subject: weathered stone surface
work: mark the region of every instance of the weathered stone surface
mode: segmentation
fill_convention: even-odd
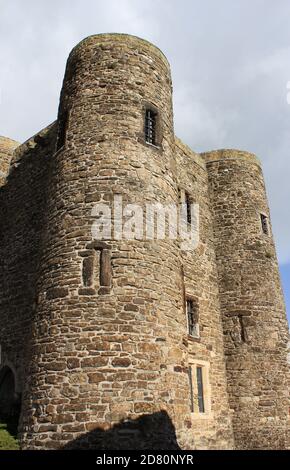
[[[236,449],[266,449],[287,448],[290,444],[286,437],[289,424],[286,408],[289,404],[288,386],[289,382],[289,366],[286,361],[286,352],[288,337],[288,329],[276,255],[270,225],[268,235],[263,233],[259,214],[266,214],[270,223],[269,210],[260,162],[253,154],[235,150],[222,150],[208,153],[203,155],[208,168],[210,201],[214,217],[214,237],[218,268],[221,309],[223,320],[229,397],[231,408],[235,410],[233,421]],[[286,396],[287,405],[282,400]],[[273,421],[267,420],[270,415]],[[273,253],[269,258],[268,253]]]
[[[61,288],[53,287],[55,288],[50,288],[47,292],[47,299],[51,300],[54,299],[66,297],[68,294],[69,293],[68,288]]]
[[[8,176],[11,159],[14,151],[20,144],[13,140],[5,137],[0,136],[0,187],[5,184],[7,176]]]
[[[168,61],[157,48],[143,40],[128,35],[100,35],[87,38],[74,48],[68,60],[57,122],[15,149],[16,143],[0,138],[0,171],[5,174],[0,191],[0,339],[3,364],[13,367],[19,393],[23,392],[20,436],[23,449],[94,448],[113,448],[176,449],[285,448],[288,410],[286,349],[287,327],[273,239],[264,235],[259,224],[259,211],[269,214],[260,166],[254,156],[238,151],[223,151],[198,155],[174,137],[170,71]],[[200,209],[200,242],[196,250],[185,252],[180,249],[180,240],[92,240],[93,209],[95,202],[111,202],[114,195],[123,195],[123,203],[136,203],[145,208],[146,203],[178,204],[180,189],[186,190]],[[208,367],[208,382],[204,384],[211,410],[202,417],[191,411],[191,397],[188,377],[189,365],[199,361]],[[144,139],[144,113],[148,104],[159,112],[158,146],[147,145]],[[185,307],[185,296],[191,296],[198,304],[200,338],[189,337]],[[65,128],[64,145],[60,147],[57,133]]]
[[[115,367],[129,367],[131,364],[131,360],[129,358],[117,357],[119,358],[114,358],[112,361],[112,365]]]

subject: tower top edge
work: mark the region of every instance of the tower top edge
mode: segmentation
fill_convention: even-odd
[[[15,148],[20,145],[20,142],[16,141],[13,139],[0,135],[0,147]]]
[[[219,149],[211,151],[199,153],[207,164],[217,161],[234,160],[242,160],[249,163],[256,163],[261,168],[262,164],[259,158],[253,153],[246,151],[238,149]]]
[[[82,40],[72,49],[71,54],[76,51],[80,48],[87,47],[85,46],[91,43],[99,44],[109,42],[111,41],[117,43],[126,42],[129,44],[138,43],[146,47],[159,55],[166,63],[168,67],[170,67],[170,63],[165,55],[159,47],[147,40],[134,35],[123,33],[102,33],[98,34],[91,35],[86,37]]]

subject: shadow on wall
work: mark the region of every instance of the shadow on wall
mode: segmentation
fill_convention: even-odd
[[[67,444],[63,449],[70,450],[82,449],[85,450],[91,449],[98,450],[181,450],[177,442],[174,426],[166,411],[161,411],[153,414],[141,416],[135,420],[122,421],[108,430],[96,429],[88,433],[83,435]]]

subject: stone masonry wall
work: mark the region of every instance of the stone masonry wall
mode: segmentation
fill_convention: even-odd
[[[219,275],[221,308],[223,316],[230,406],[234,410],[233,423],[236,447],[240,449],[284,449],[288,446],[286,434],[288,425],[289,393],[287,386],[287,377],[289,373],[286,357],[288,334],[288,329],[276,255],[271,228],[269,211],[262,172],[258,159],[254,155],[234,150],[221,150],[202,155],[206,159],[209,176],[211,201],[214,218],[216,255]],[[262,233],[261,214],[268,216],[268,234]]]
[[[168,63],[158,49],[139,39],[121,35],[89,37],[75,48],[69,58],[61,98],[59,115],[60,129],[66,129],[66,144],[53,157],[47,212],[46,238],[42,255],[38,295],[39,300],[33,325],[32,359],[29,366],[28,395],[23,404],[22,444],[25,449],[58,448],[69,444],[70,448],[108,447],[112,428],[118,430],[114,445],[122,447],[129,434],[132,448],[147,445],[154,448],[157,433],[162,437],[162,448],[171,448],[172,436],[161,429],[155,429],[149,444],[140,439],[140,429],[119,429],[120,422],[137,420],[145,416],[166,412],[182,446],[194,447],[194,435],[187,432],[191,425],[186,348],[182,341],[186,325],[184,313],[180,269],[180,255],[176,240],[106,240],[104,245],[92,244],[92,209],[97,202],[111,202],[115,195],[122,195],[125,203],[139,203],[144,209],[147,202],[171,203],[178,200],[172,116],[171,81]],[[159,149],[144,143],[144,114],[147,103],[159,109],[162,123]],[[83,274],[94,267],[96,252],[104,250],[110,259],[110,284],[102,284],[95,269],[95,281],[88,285],[88,275]]]
[[[198,308],[200,338],[196,339],[189,335],[184,335],[184,341],[188,346],[189,364],[196,361],[203,361],[209,364],[209,374],[211,402],[211,408],[210,413],[201,414],[196,413],[192,414],[192,430],[197,443],[197,448],[204,449],[228,449],[234,446],[227,390],[222,323],[220,312],[219,294],[215,255],[213,240],[213,232],[212,217],[209,203],[207,170],[204,160],[197,154],[193,152],[177,139],[176,150],[178,161],[178,176],[180,189],[188,192],[192,203],[199,204],[199,240],[197,248],[191,251],[182,251],[182,260],[184,277],[185,295],[194,298]]]
[[[19,435],[23,449],[206,449],[287,448],[286,432],[288,412],[286,346],[288,334],[273,238],[261,232],[260,212],[269,216],[261,168],[255,156],[240,151],[220,151],[197,155],[174,137],[171,76],[168,61],[159,49],[144,40],[129,35],[107,34],[89,37],[76,46],[69,56],[60,101],[58,121],[19,146],[8,139],[0,138],[0,323],[1,367],[7,365],[12,369],[22,401]],[[142,233],[132,241],[118,237],[119,216],[113,212],[112,235],[96,241],[91,231],[96,218],[96,204],[101,203],[113,209],[114,197],[123,198],[123,204],[139,204],[145,216],[148,203],[175,204],[180,203],[180,191],[187,191],[192,202],[199,204],[200,239],[194,251],[183,251],[180,239],[151,240]],[[188,372],[197,364],[202,364],[207,375],[204,379],[206,409],[204,415],[196,412],[197,394],[194,388],[192,401]],[[148,108],[158,113],[156,145],[146,144],[144,136],[144,111]],[[185,304],[186,296],[193,298],[198,311],[199,339],[189,336]]]
[[[45,187],[47,179],[47,170],[49,158],[54,147],[53,134],[53,128],[48,128],[16,149],[11,162],[9,175],[0,189],[0,299],[1,320],[0,325],[1,365],[10,367],[15,375],[16,391],[19,395],[23,392],[23,388],[26,380],[25,373],[25,358],[29,351],[29,340],[31,327],[33,323],[33,312],[36,300],[35,295],[35,288],[38,275],[38,269],[43,221],[45,214]],[[15,147],[15,143],[11,146]]]
[[[192,430],[198,448],[209,449],[228,449],[234,446],[227,390],[222,323],[220,311],[218,280],[214,247],[212,217],[209,201],[208,186],[208,176],[205,162],[201,156],[193,152],[177,139],[176,146],[176,152],[178,160],[178,179],[180,189],[188,192],[192,203],[199,204],[199,242],[196,249],[188,251],[182,251],[182,260],[184,276],[185,294],[194,298],[198,306],[200,339],[195,339],[188,334],[184,335],[184,341],[187,345],[189,357],[189,363],[196,361],[206,361],[209,365],[209,374],[211,402],[211,408],[210,413],[200,414],[192,414]]]

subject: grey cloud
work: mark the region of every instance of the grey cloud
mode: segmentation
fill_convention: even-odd
[[[66,59],[71,48],[85,36],[101,32],[125,32],[143,37],[157,44],[166,54],[172,66],[174,87],[175,126],[177,135],[194,149],[200,151],[223,147],[236,147],[255,152],[262,160],[266,179],[278,249],[281,263],[290,262],[290,231],[288,202],[290,198],[289,178],[290,174],[289,148],[290,144],[290,106],[286,101],[286,84],[290,79],[290,31],[289,27],[290,5],[289,0],[235,0],[148,0],[144,2],[137,0],[52,0],[48,2],[37,0],[16,0],[0,1],[0,55],[1,59],[0,78],[1,96],[0,111],[0,133],[22,141],[55,119]]]

